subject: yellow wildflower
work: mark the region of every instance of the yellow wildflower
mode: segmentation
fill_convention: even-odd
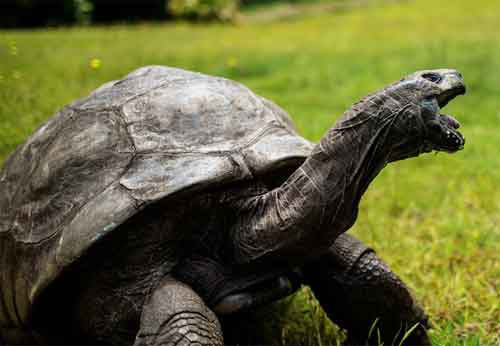
[[[101,65],[101,60],[97,58],[92,58],[90,61],[89,66],[93,69],[98,69]]]

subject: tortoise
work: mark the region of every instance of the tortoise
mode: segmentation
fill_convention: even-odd
[[[9,156],[0,175],[0,338],[7,344],[217,345],[224,345],[220,317],[241,314],[294,293],[301,284],[309,285],[330,318],[348,332],[347,344],[371,343],[367,335],[375,320],[383,343],[399,342],[408,330],[407,343],[429,345],[427,316],[401,279],[365,244],[345,232],[356,222],[360,199],[368,186],[386,164],[435,150],[457,152],[465,143],[454,117],[440,114],[440,108],[466,90],[461,73],[450,69],[418,71],[355,103],[315,145],[299,135],[286,111],[235,81],[170,67],[148,66],[134,71],[121,80],[109,82],[85,97],[64,107]]]

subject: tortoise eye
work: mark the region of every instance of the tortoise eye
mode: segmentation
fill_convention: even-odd
[[[439,83],[442,79],[442,78],[439,74],[433,73],[426,73],[422,75],[422,78],[426,79],[431,82],[435,83]]]

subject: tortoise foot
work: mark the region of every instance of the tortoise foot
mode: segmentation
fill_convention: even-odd
[[[317,261],[305,267],[304,273],[306,280],[331,320],[347,330],[348,334],[347,345],[409,345],[432,345],[426,331],[430,327],[427,316],[422,308],[417,302],[406,285],[373,251],[358,240],[347,234],[343,234],[336,241],[328,253]]]

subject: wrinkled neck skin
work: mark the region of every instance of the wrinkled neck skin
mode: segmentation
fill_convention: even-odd
[[[263,261],[275,261],[293,264],[300,264],[320,255],[332,245],[337,236],[349,229],[354,223],[357,217],[359,201],[371,182],[388,162],[391,151],[389,140],[391,128],[401,113],[411,106],[381,107],[376,98],[353,106],[336,126],[329,130],[303,164],[279,187],[265,194],[245,201],[240,212],[242,216],[234,232],[234,249],[236,262],[242,264],[259,263]],[[370,102],[374,104],[367,107],[365,103]]]

